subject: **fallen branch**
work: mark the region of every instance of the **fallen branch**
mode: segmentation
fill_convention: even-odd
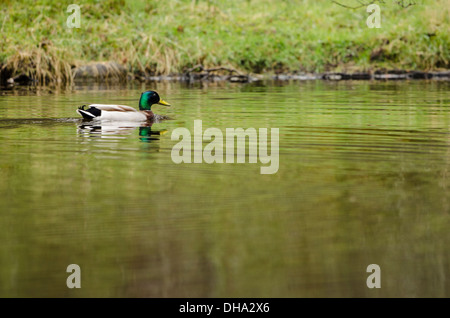
[[[238,71],[232,68],[222,67],[223,66],[206,69],[205,70],[204,66],[199,64],[185,71],[186,76],[187,75],[195,71],[195,70],[199,70],[196,72],[205,72],[209,74],[209,73],[219,71],[226,71],[230,74],[235,73],[238,75],[242,75]]]
[[[184,72],[184,76],[190,80],[194,80],[215,79],[222,77],[222,78],[232,82],[249,82],[251,79],[249,75],[245,75],[233,68],[231,68],[220,66],[206,69],[203,65],[200,64],[188,69]],[[229,74],[222,76],[213,73],[221,71],[225,71]]]
[[[381,4],[386,4],[385,0],[374,0],[370,1],[356,0],[359,4],[360,5],[353,6],[347,5],[339,2],[335,0],[330,1],[334,3],[345,8],[352,9],[358,9],[364,7],[368,7],[366,6],[376,3],[374,2],[378,2]],[[416,1],[412,0],[396,0],[397,5],[398,5],[403,8],[406,8],[413,5],[416,5]]]

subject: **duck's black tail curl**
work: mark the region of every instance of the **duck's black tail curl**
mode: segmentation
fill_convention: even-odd
[[[82,119],[92,120],[93,118],[101,116],[101,110],[94,107],[90,107],[86,109],[86,105],[81,105],[83,106],[78,107],[77,112],[79,114],[84,118]]]

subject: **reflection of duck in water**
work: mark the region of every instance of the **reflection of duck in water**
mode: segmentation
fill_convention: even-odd
[[[166,116],[162,116],[155,114],[151,111],[151,106],[155,104],[167,106],[170,106],[170,104],[161,99],[159,95],[154,91],[147,91],[142,93],[139,102],[139,111],[130,106],[120,105],[90,104],[87,109],[85,104],[77,109],[77,113],[81,115],[83,119],[90,120],[115,121],[136,122],[153,121],[167,118]]]
[[[140,138],[139,139],[144,142],[149,142],[153,140],[159,140],[159,138],[153,136],[159,136],[167,132],[167,130],[152,131],[151,126],[150,124],[149,126],[143,127],[139,127],[139,134]]]

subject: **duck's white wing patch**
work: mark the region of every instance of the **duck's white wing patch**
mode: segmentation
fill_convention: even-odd
[[[94,107],[103,111],[109,111],[128,112],[137,112],[139,111],[134,108],[129,106],[121,105],[116,105],[98,104],[91,104],[90,107]]]

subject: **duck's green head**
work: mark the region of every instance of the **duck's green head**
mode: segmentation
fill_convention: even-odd
[[[161,99],[157,92],[153,91],[147,91],[142,93],[140,98],[139,105],[139,109],[142,110],[151,110],[151,106],[154,104],[157,104],[166,106],[170,106],[170,104]]]

